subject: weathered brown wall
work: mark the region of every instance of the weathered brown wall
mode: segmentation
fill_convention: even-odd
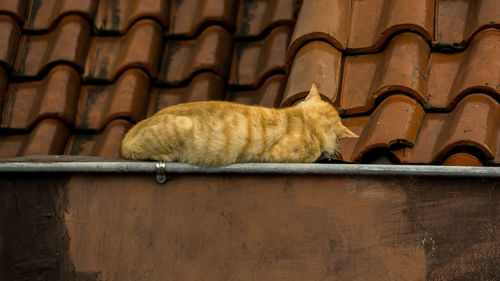
[[[156,184],[151,175],[117,175],[82,174],[53,180],[27,179],[11,176],[1,189],[2,206],[11,206],[0,215],[4,227],[12,221],[12,216],[20,218],[15,224],[25,229],[35,228],[39,225],[15,212],[23,213],[26,206],[13,207],[12,202],[20,202],[19,196],[29,196],[35,189],[41,206],[51,206],[57,227],[38,231],[47,237],[58,236],[63,242],[53,244],[32,240],[27,243],[45,246],[47,254],[60,246],[55,268],[62,279],[45,279],[50,280],[214,280],[466,280],[474,279],[493,280],[500,278],[499,185],[498,180],[406,177],[377,177],[222,175],[177,175],[164,185]],[[0,268],[13,273],[8,267],[17,266],[18,260],[4,253],[12,253],[6,245],[14,241],[11,233],[22,230],[3,229],[1,245]],[[42,216],[35,207],[31,212],[32,216]],[[44,256],[44,251],[40,250],[38,256]]]

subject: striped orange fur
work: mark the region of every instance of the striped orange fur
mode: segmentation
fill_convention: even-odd
[[[337,148],[338,142],[341,138],[358,136],[342,125],[338,111],[329,103],[322,100],[314,83],[310,92],[304,101],[292,107],[278,109],[244,105],[221,101],[196,102],[177,105],[165,108],[151,117],[136,124],[123,138],[121,149],[123,157],[131,159],[149,159],[169,162],[176,161],[194,164],[200,166],[221,166],[239,162],[314,162],[324,150],[332,155]]]

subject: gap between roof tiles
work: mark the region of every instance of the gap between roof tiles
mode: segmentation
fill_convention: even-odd
[[[416,98],[411,94],[403,91],[394,90],[392,91],[385,92],[376,98],[373,104],[367,111],[359,112],[354,113],[348,112],[341,108],[337,108],[341,117],[343,118],[346,117],[357,117],[368,116],[372,114],[377,110],[378,106],[384,102],[386,100],[394,96],[399,95],[405,96],[411,99],[415,102],[421,107],[425,109],[423,105],[422,101]],[[432,112],[424,111],[430,113]]]
[[[228,26],[223,24],[222,23],[215,20],[211,20],[205,22],[197,28],[195,33],[188,35],[176,34],[172,34],[168,33],[168,31],[164,33],[167,39],[176,40],[195,40],[205,31],[209,28],[215,26],[217,26],[224,29],[228,32],[232,34],[234,33],[234,29],[228,28]]]
[[[72,68],[74,71],[81,75],[82,71],[78,67],[71,63],[66,61],[57,61],[47,65],[42,69],[38,75],[34,76],[20,76],[12,75],[12,71],[10,74],[9,79],[9,83],[20,83],[27,82],[25,83],[42,81],[45,77],[47,77],[53,69],[59,66],[64,66]],[[0,67],[2,66],[0,63]]]
[[[192,81],[196,79],[197,76],[202,75],[205,73],[210,73],[214,75],[216,75],[224,81],[227,82],[227,77],[223,77],[217,72],[211,69],[201,69],[192,73],[187,79],[183,80],[179,83],[166,83],[157,79],[156,78],[154,82],[154,86],[164,88],[182,88],[188,86]]]
[[[275,70],[267,72],[262,77],[262,78],[257,80],[258,82],[257,84],[247,85],[239,85],[235,84],[235,85],[228,84],[228,89],[231,90],[239,91],[239,90],[243,91],[248,90],[253,90],[261,88],[267,81],[268,80],[278,75],[281,75],[286,76],[286,75],[285,71],[281,70]]]
[[[122,31],[103,30],[99,30],[95,29],[95,26],[93,29],[93,33],[94,37],[119,37],[126,36],[134,26],[136,24],[144,20],[149,20],[154,22],[160,26],[163,34],[165,35],[165,30],[161,23],[157,18],[148,16],[143,16],[145,17],[140,17],[135,19],[127,25],[126,29]]]
[[[293,30],[294,24],[284,23],[279,23],[274,25],[269,26],[260,33],[258,35],[251,37],[248,36],[244,37],[239,37],[235,35],[235,42],[248,43],[264,40],[271,32],[277,28],[283,27],[287,27],[291,28],[293,34]]]
[[[52,32],[56,29],[58,28],[59,24],[63,21],[68,17],[79,17],[89,25],[91,31],[91,35],[96,35],[94,34],[93,25],[93,21],[84,15],[80,13],[73,12],[69,12],[61,15],[57,19],[52,22],[50,26],[46,29],[38,29],[34,30],[30,29],[26,29],[22,26],[22,31],[23,35],[44,35]]]

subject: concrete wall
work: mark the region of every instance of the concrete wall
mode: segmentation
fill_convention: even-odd
[[[164,185],[157,184],[152,175],[99,174],[51,175],[26,174],[22,175],[1,175],[0,194],[0,280],[292,280],[496,280],[500,279],[499,180],[410,177],[287,176],[241,175],[176,175]]]

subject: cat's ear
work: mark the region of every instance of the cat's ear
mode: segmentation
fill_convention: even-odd
[[[318,91],[317,87],[315,83],[313,83],[309,93],[307,96],[304,101],[321,101],[321,97]]]
[[[346,138],[358,138],[359,136],[353,132],[343,125],[340,125],[340,129],[337,136],[341,139]]]

